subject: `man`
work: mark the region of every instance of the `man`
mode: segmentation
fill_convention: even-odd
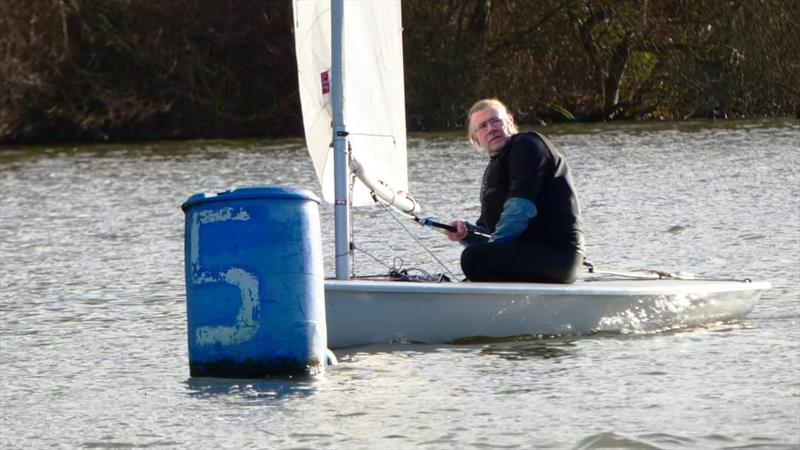
[[[475,225],[459,220],[452,221],[457,231],[447,233],[449,238],[467,245],[461,256],[462,271],[470,281],[514,281],[572,283],[579,275],[584,256],[584,238],[579,203],[565,159],[544,136],[537,133],[519,133],[513,118],[503,103],[496,99],[483,99],[474,104],[468,113],[468,132],[471,143],[489,156],[489,162],[484,172],[480,196],[482,214]],[[469,232],[476,230],[491,233],[488,241],[472,236]]]

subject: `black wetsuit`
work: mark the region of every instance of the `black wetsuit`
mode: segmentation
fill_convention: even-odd
[[[530,201],[535,205],[536,214],[528,223],[527,227],[515,240],[507,242],[483,242],[469,244],[462,254],[461,263],[464,274],[472,281],[526,281],[572,283],[580,272],[584,251],[584,238],[579,203],[566,161],[546,138],[536,133],[520,133],[511,137],[509,141],[496,155],[492,156],[485,170],[481,190],[481,215],[476,225],[493,234],[501,216],[505,202],[510,198],[519,197]]]

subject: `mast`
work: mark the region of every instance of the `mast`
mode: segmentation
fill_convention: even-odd
[[[335,266],[336,280],[349,280],[350,270],[350,228],[349,215],[350,202],[348,190],[348,176],[349,172],[347,131],[344,120],[344,68],[343,53],[344,37],[343,33],[344,23],[344,0],[331,0],[331,57],[332,61],[331,76],[331,96],[333,116],[334,181],[335,256]]]

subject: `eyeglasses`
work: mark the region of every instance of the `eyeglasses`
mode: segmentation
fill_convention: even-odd
[[[498,117],[494,117],[484,121],[480,123],[475,127],[473,129],[473,133],[482,132],[487,130],[491,128],[493,129],[499,125],[503,124],[504,120]]]

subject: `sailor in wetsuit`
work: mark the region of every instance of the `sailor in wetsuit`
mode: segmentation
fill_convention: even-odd
[[[462,270],[470,281],[515,281],[571,283],[579,276],[584,257],[584,240],[579,203],[565,159],[544,136],[537,133],[518,133],[514,120],[503,103],[495,99],[485,99],[478,102],[470,109],[468,127],[470,141],[491,158],[484,172],[480,195],[481,214],[475,225],[459,220],[451,222],[457,231],[446,233],[450,239],[466,245],[461,257]],[[468,234],[470,229],[492,234],[488,241]]]

